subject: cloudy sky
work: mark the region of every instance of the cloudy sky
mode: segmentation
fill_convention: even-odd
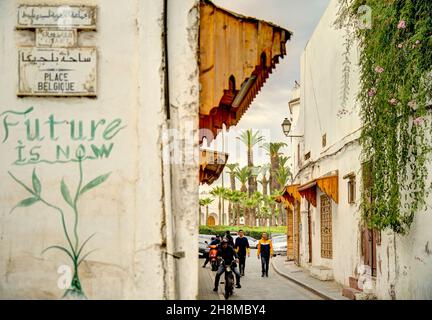
[[[237,142],[235,138],[240,130],[252,128],[261,130],[267,141],[281,141],[286,142],[287,138],[282,133],[281,124],[284,118],[288,116],[288,102],[291,97],[291,90],[296,80],[300,81],[300,60],[301,54],[312,34],[316,26],[331,0],[214,0],[213,2],[217,5],[240,14],[254,17],[274,23],[293,32],[293,37],[287,44],[287,56],[280,62],[260,93],[236,127],[231,129],[225,136],[224,150],[230,154],[229,163],[239,162],[242,166],[246,164],[246,150]],[[257,149],[254,156],[255,166],[268,161],[266,155]],[[220,134],[215,142],[209,147],[222,151],[222,140]],[[221,179],[211,187],[220,184]],[[224,181],[228,181],[226,176]]]

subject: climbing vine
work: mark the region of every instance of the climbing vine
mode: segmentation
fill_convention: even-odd
[[[426,200],[431,190],[429,183],[427,165],[430,159],[432,126],[430,113],[432,85],[432,0],[341,0],[338,21],[347,28],[354,28],[350,42],[358,45],[360,50],[360,85],[358,98],[360,105],[360,114],[363,124],[361,137],[362,153],[362,160],[369,163],[368,167],[371,184],[371,188],[364,188],[361,207],[362,215],[370,227],[381,230],[390,228],[397,233],[404,234],[408,231],[413,221],[415,213],[424,210],[427,206]],[[365,27],[359,23],[359,14],[365,7],[371,10],[371,24]]]

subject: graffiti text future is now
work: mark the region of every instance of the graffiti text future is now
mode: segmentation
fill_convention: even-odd
[[[24,111],[8,110],[0,113],[1,128],[0,137],[2,144],[6,144],[11,141],[17,144],[15,148],[16,152],[16,159],[13,164],[18,165],[34,164],[43,162],[48,163],[62,163],[76,161],[76,152],[84,153],[84,158],[93,160],[96,159],[108,158],[111,154],[114,145],[113,140],[125,126],[122,120],[118,118],[113,120],[102,119],[96,120],[91,119],[87,120],[63,119],[58,116],[51,114],[44,118],[38,118],[33,115],[34,108],[32,107]]]

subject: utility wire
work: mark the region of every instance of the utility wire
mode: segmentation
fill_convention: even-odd
[[[311,83],[313,85],[311,85],[313,93],[315,106],[316,111],[318,119],[319,126],[321,135],[323,135],[323,133],[320,116],[318,108],[317,100],[316,95],[314,84],[314,82],[312,74],[311,67],[309,67],[309,71]],[[306,50],[305,59],[305,66],[307,69],[307,52]]]

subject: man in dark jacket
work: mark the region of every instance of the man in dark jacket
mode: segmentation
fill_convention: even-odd
[[[232,246],[233,248],[234,246],[234,242],[233,238],[230,233],[230,231],[226,231],[226,233],[225,237],[228,241],[228,245]]]
[[[236,251],[238,255],[239,259],[239,267],[241,276],[244,276],[245,270],[246,254],[249,258],[250,254],[250,248],[248,240],[244,235],[244,231],[243,230],[239,230],[239,236],[236,238],[234,248]]]
[[[220,266],[216,274],[215,281],[215,287],[212,291],[217,291],[220,280],[221,275],[225,272],[225,265],[231,265],[234,260],[238,264],[238,256],[233,247],[228,244],[228,240],[224,238],[222,241],[220,246],[218,250],[218,257],[222,258],[225,261]],[[241,288],[240,281],[240,274],[235,264],[233,264],[232,269],[235,275],[236,281],[236,288]]]

